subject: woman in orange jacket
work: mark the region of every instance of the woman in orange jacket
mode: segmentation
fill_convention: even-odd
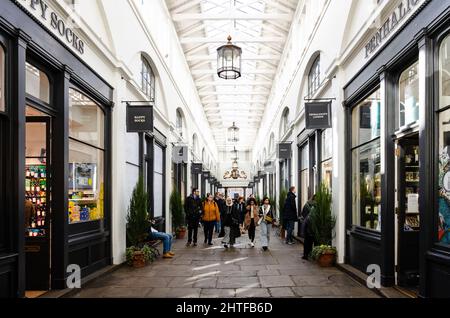
[[[219,208],[212,195],[213,194],[207,194],[207,200],[203,203],[202,214],[202,218],[204,226],[204,232],[205,238],[204,243],[209,245],[213,245],[212,241],[212,237],[215,223],[220,221],[220,213]]]

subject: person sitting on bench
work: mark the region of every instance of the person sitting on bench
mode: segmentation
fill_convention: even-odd
[[[163,258],[173,258],[175,254],[171,251],[172,249],[172,243],[173,235],[158,231],[152,226],[156,224],[155,220],[151,220],[151,224],[150,228],[151,230],[149,234],[150,240],[162,240],[163,244]]]

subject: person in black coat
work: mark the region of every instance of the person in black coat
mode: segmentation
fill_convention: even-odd
[[[286,244],[294,244],[293,236],[293,232],[295,223],[298,219],[296,200],[296,189],[294,186],[290,188],[285,201],[283,212],[283,222],[284,226],[287,231],[286,240]]]
[[[197,246],[197,240],[198,228],[201,217],[202,210],[201,209],[202,205],[201,200],[199,195],[200,193],[198,189],[194,188],[191,195],[186,198],[185,205],[186,222],[188,225],[188,241],[186,246],[190,246],[193,242],[193,246]]]
[[[238,202],[235,203],[236,208],[239,218],[239,225],[242,229],[244,225],[245,215],[247,211],[246,210],[246,205],[243,197],[239,197]]]
[[[228,197],[226,201],[224,214],[223,219],[224,236],[222,240],[222,245],[223,243],[225,248],[228,248],[228,244],[232,248],[235,243],[235,239],[239,236],[240,232],[239,227],[239,212],[237,206],[237,204],[232,201],[231,197]]]
[[[301,216],[303,220],[302,225],[302,231],[304,238],[304,252],[303,259],[307,259],[312,250],[314,242],[314,236],[311,225],[311,212],[316,203],[315,200],[315,195],[313,195],[305,204],[301,212]]]

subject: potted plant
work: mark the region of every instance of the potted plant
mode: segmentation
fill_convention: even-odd
[[[283,216],[282,216],[286,199],[287,197],[287,193],[286,189],[282,189],[280,192],[278,204],[279,209],[278,211],[279,217],[279,221],[281,228],[280,232],[282,240],[283,239],[285,239],[285,231],[283,223]]]
[[[322,267],[329,267],[334,265],[336,257],[337,251],[335,247],[328,245],[321,245],[313,248],[311,255],[312,259],[318,262],[318,264]]]
[[[153,257],[154,253],[152,253],[151,248],[144,243],[147,237],[150,226],[148,219],[148,214],[147,210],[148,206],[148,200],[147,202],[148,195],[144,188],[143,178],[140,178],[133,191],[128,209],[126,230],[127,244],[126,255],[127,263],[136,267],[143,267]]]
[[[175,231],[177,239],[184,239],[186,231],[185,218],[181,196],[177,189],[173,189],[170,199],[170,209],[172,213],[172,219],[173,227]]]
[[[315,240],[316,246],[313,250],[312,255],[313,259],[317,260],[320,266],[331,266],[335,263],[336,255],[336,248],[332,246],[333,231],[336,223],[336,219],[331,210],[332,200],[331,194],[327,186],[323,182],[320,186],[319,191],[316,193],[315,204],[310,213],[311,223],[311,227]]]

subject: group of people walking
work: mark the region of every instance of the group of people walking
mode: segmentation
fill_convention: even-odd
[[[222,239],[222,243],[225,248],[233,247],[236,242],[236,238],[240,237],[243,232],[248,231],[249,243],[250,248],[255,246],[255,234],[257,226],[261,226],[261,244],[264,251],[268,250],[270,238],[270,232],[271,226],[275,221],[274,209],[270,204],[269,198],[264,198],[262,206],[258,207],[256,199],[252,196],[245,202],[243,196],[234,201],[230,196],[224,199],[222,193],[216,193],[214,198],[212,194],[208,194],[205,201],[202,204],[198,189],[193,189],[192,194],[186,199],[185,206],[186,221],[188,226],[188,240],[186,246],[197,246],[198,227],[200,223],[204,226],[204,244],[213,245],[212,238],[215,230]]]
[[[224,198],[223,194],[218,192],[214,196],[211,194],[207,194],[206,200],[202,203],[199,190],[194,188],[191,194],[186,198],[185,207],[186,220],[188,227],[188,240],[186,246],[197,246],[198,229],[200,224],[203,224],[204,234],[204,244],[213,245],[213,235],[215,231],[219,238],[223,238],[221,242],[226,249],[233,247],[236,242],[236,238],[240,237],[242,233],[247,232],[249,240],[248,244],[251,248],[255,246],[255,233],[258,226],[261,228],[261,245],[264,251],[267,251],[269,247],[272,224],[276,222],[274,210],[269,198],[265,197],[262,201],[262,205],[260,207],[252,194],[246,202],[242,196],[235,200],[230,197]],[[314,204],[314,196],[305,204],[300,214],[297,213],[296,196],[296,187],[291,187],[288,192],[282,213],[283,219],[283,225],[287,232],[285,243],[290,245],[295,243],[293,233],[296,221],[301,220],[300,227],[300,231],[304,239],[304,253],[303,258],[306,259],[311,251],[314,240],[311,228],[310,213]]]

